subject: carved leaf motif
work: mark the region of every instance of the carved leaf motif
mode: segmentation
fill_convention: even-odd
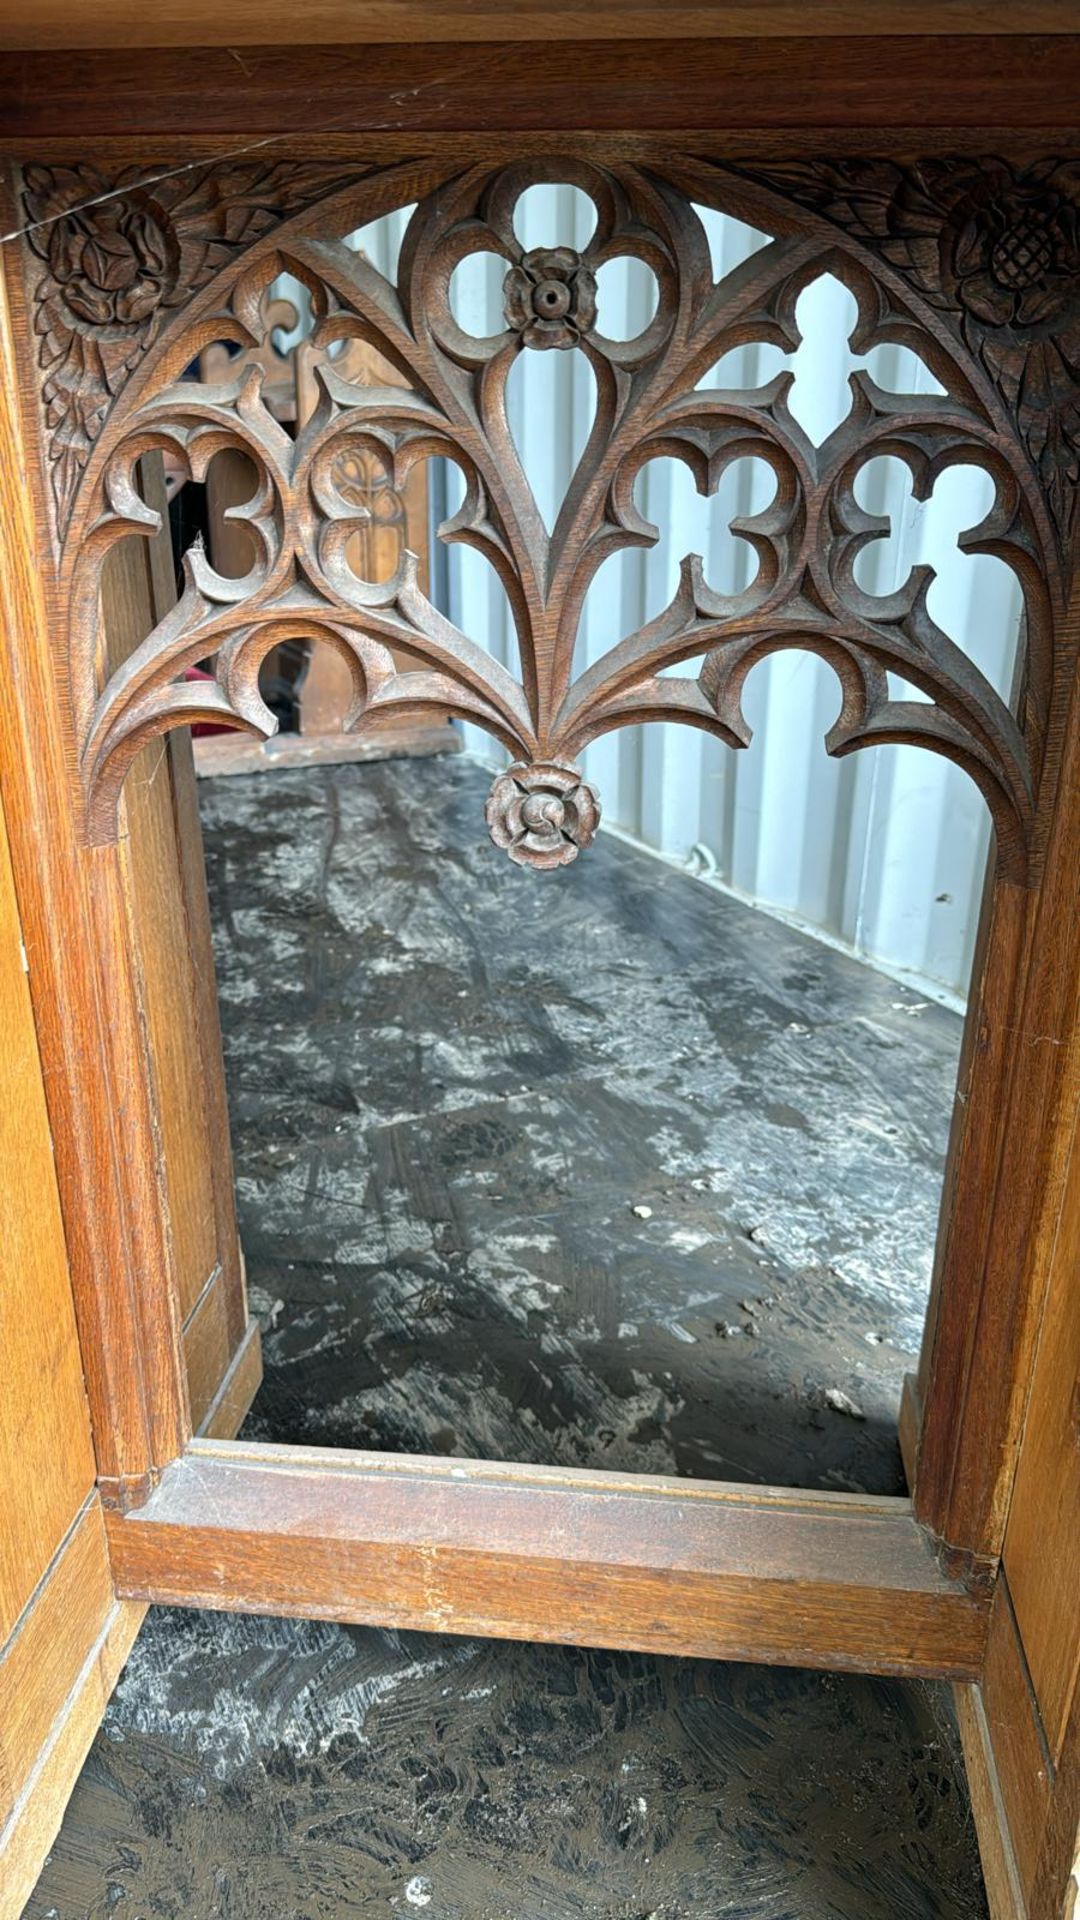
[[[971,159],[940,156],[906,163],[855,157],[834,161],[801,161],[755,168],[752,176],[825,217],[877,253],[946,318],[997,387],[1036,470],[1062,547],[1069,550],[1080,519],[1080,162],[1047,159],[1020,168],[998,158]]]

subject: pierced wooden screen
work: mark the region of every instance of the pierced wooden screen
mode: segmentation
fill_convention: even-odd
[[[742,689],[753,663],[779,647],[809,648],[835,668],[844,697],[825,746],[835,755],[883,741],[917,743],[957,761],[979,785],[992,811],[1000,870],[1023,883],[1043,843],[1045,748],[1058,729],[1067,664],[1055,650],[1078,418],[1063,315],[1078,196],[1050,165],[1002,178],[999,163],[803,163],[756,172],[677,158],[668,169],[551,158],[453,171],[434,161],[363,173],[289,162],[190,171],[147,187],[101,182],[111,196],[88,208],[86,173],[30,168],[26,177],[36,255],[36,297],[57,533],[70,592],[73,696],[89,836],[111,838],[123,776],[141,745],[159,731],[208,717],[267,735],[275,725],[258,691],[259,663],[282,639],[324,639],[349,666],[352,728],[402,714],[463,716],[487,729],[513,756],[487,802],[491,837],[520,863],[549,868],[573,859],[594,835],[601,801],[577,768],[581,748],[610,729],[647,720],[682,720],[745,747]],[[1022,672],[1012,708],[928,612],[926,569],[884,598],[859,588],[856,557],[889,530],[855,496],[861,469],[884,454],[904,462],[920,499],[949,465],[978,464],[994,481],[994,506],[962,547],[1002,558],[1019,576],[1026,609]],[[585,595],[609,556],[659,538],[635,503],[635,480],[651,459],[676,457],[709,495],[730,463],[752,456],[776,476],[772,504],[730,528],[753,552],[757,572],[744,592],[720,595],[691,556],[669,606],[574,678],[575,643]],[[199,480],[222,450],[242,451],[259,476],[253,496],[232,514],[248,529],[254,560],[243,579],[222,577],[198,546],[186,553],[180,602],[117,672],[102,673],[97,613],[102,562],[114,542],[157,525],[137,488],[137,461],[154,448]],[[842,279],[857,301],[856,351],[893,341],[916,351],[946,392],[898,396],[855,374],[849,416],[815,447],[789,411],[790,373],[748,393],[699,384],[729,349],[755,340],[794,349],[798,295],[824,271]],[[364,578],[363,544],[384,484],[400,492],[432,458],[450,460],[464,476],[464,499],[439,536],[477,548],[503,583],[516,629],[521,672],[511,674],[437,608],[408,553],[388,580]],[[519,354],[583,353],[595,374],[596,418],[553,528],[545,526],[507,422],[507,381]],[[315,367],[319,403],[294,440],[277,420],[249,350],[267,345],[269,285],[286,270],[310,290],[318,346],[361,341],[397,371],[394,385],[351,379],[348,353]],[[593,201],[597,224],[587,247],[522,250],[513,219],[520,195],[539,181],[571,182]],[[608,338],[598,272],[621,255],[640,260],[656,279],[656,314],[635,340]],[[455,317],[450,276],[477,251],[504,261],[504,325],[487,339],[469,335]],[[696,201],[738,214],[776,237],[717,283]],[[418,196],[393,284],[338,236]],[[185,670],[209,659],[214,682],[185,682]],[[215,382],[194,377],[217,342]],[[890,674],[925,697],[896,698]],[[236,373],[227,346],[249,349]]]

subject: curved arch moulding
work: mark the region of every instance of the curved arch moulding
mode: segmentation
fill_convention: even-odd
[[[612,727],[679,719],[745,747],[742,684],[756,660],[781,646],[811,649],[835,669],[842,708],[825,744],[834,755],[884,741],[917,743],[957,761],[979,785],[993,814],[999,870],[1024,884],[1037,866],[1050,799],[1043,775],[1046,743],[1057,735],[1069,664],[1055,645],[1073,513],[1062,454],[1080,442],[1067,330],[1080,337],[1075,281],[1064,284],[1053,212],[1063,191],[1048,164],[1000,181],[1001,163],[801,163],[753,172],[702,160],[610,165],[551,157],[459,168],[423,159],[367,171],[287,161],[196,169],[146,187],[38,165],[25,172],[57,538],[67,599],[75,729],[88,837],[112,838],[125,770],[150,736],[206,717],[265,735],[275,727],[257,685],[264,654],[282,638],[323,638],[340,651],[353,677],[349,727],[372,727],[403,709],[472,719],[508,748],[515,764],[495,781],[486,814],[493,839],[522,865],[562,866],[593,838],[601,804],[576,767],[581,748]],[[884,454],[904,462],[921,500],[948,466],[975,463],[993,480],[993,506],[961,546],[1005,560],[1020,578],[1025,610],[1021,671],[1011,706],[930,616],[926,568],[885,598],[860,589],[857,556],[890,528],[857,500],[861,469]],[[679,459],[707,495],[733,460],[755,457],[776,477],[770,506],[730,526],[757,560],[753,583],[737,595],[716,593],[691,555],[669,606],[574,678],[572,662],[585,593],[609,555],[659,539],[635,502],[635,479],[650,459]],[[102,566],[114,543],[158,528],[138,489],[138,461],[156,449],[194,481],[225,448],[243,453],[255,473],[251,498],[231,513],[247,530],[253,560],[243,579],[217,574],[198,544],[185,553],[179,601],[115,673],[103,675],[98,609]],[[388,582],[363,580],[350,563],[350,544],[366,511],[343,479],[360,459],[399,488],[416,463],[442,457],[461,472],[464,501],[438,533],[480,551],[505,587],[518,640],[518,678],[448,620],[423,590],[411,555]],[[854,374],[849,415],[820,446],[810,442],[789,408],[790,373],[748,392],[698,384],[730,348],[757,341],[795,349],[797,297],[824,271],[841,278],[857,302],[856,352],[893,342],[917,351],[945,392],[904,396]],[[264,403],[258,367],[209,385],[193,375],[203,349],[266,344],[271,283],[286,270],[309,290],[318,345],[362,338],[386,358],[406,384],[354,386],[324,357],[316,411],[293,438]],[[506,385],[519,354],[581,353],[595,376],[596,419],[552,529],[545,525],[509,428]],[[514,222],[520,195],[542,181],[575,185],[593,202],[596,227],[586,247],[522,248]],[[657,311],[635,340],[607,338],[598,271],[620,256],[643,261],[657,281]],[[502,327],[487,338],[470,335],[455,316],[449,283],[457,265],[479,251],[504,262]],[[739,268],[716,281],[699,204],[737,214],[774,237]],[[338,237],[379,214],[415,202],[393,283]],[[1040,444],[1024,411],[1029,384],[1039,383]],[[890,674],[923,697],[895,698]],[[704,657],[693,677],[672,669]],[[184,677],[205,662],[213,679]]]

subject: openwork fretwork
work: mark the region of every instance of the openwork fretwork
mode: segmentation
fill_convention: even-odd
[[[1052,708],[1050,521],[1036,468],[983,365],[899,277],[817,215],[728,170],[686,165],[680,185],[640,166],[604,168],[576,159],[468,168],[422,197],[407,230],[396,285],[335,238],[334,181],[325,214],[304,178],[304,210],[221,268],[209,289],[163,324],[161,345],[147,345],[150,292],[121,288],[144,359],[64,479],[76,496],[66,543],[81,761],[91,835],[110,837],[125,769],[152,734],[207,717],[269,735],[275,726],[257,686],[262,659],[281,640],[318,639],[338,649],[353,676],[348,725],[374,727],[404,713],[467,716],[505,745],[516,764],[497,781],[487,812],[493,836],[518,861],[547,868],[569,861],[594,833],[599,803],[575,764],[585,744],[617,726],[672,719],[707,729],[735,748],[749,743],[741,692],[752,665],[776,648],[809,648],[835,669],[843,706],[825,744],[834,755],[879,742],[913,742],[945,754],[967,770],[988,799],[1003,870],[1024,878],[1033,844],[1041,757]],[[921,500],[948,466],[976,462],[993,477],[995,504],[961,545],[1005,560],[1018,573],[1025,597],[1025,669],[1014,712],[929,614],[925,568],[889,597],[870,596],[855,579],[859,553],[890,529],[856,498],[861,469],[886,454],[905,463]],[[652,459],[684,461],[702,494],[713,494],[727,466],[752,456],[776,479],[770,506],[730,527],[757,560],[753,582],[736,595],[714,591],[697,556],[686,557],[672,603],[574,679],[571,665],[585,595],[606,559],[659,538],[635,501],[635,482]],[[115,541],[158,525],[139,493],[139,460],[159,449],[197,481],[226,447],[246,453],[258,477],[251,499],[233,512],[252,540],[253,564],[241,580],[217,574],[200,546],[187,552],[178,605],[102,686],[96,611],[103,558]],[[795,303],[809,282],[827,270],[843,280],[857,300],[856,352],[894,341],[916,349],[947,391],[938,396],[893,395],[857,373],[849,418],[816,448],[789,411],[789,372],[748,393],[697,384],[730,348],[755,340],[796,347]],[[465,498],[439,536],[478,549],[503,582],[517,634],[521,677],[509,673],[434,605],[409,554],[388,582],[363,580],[351,555],[382,484],[401,489],[417,464],[442,457],[461,470]],[[379,350],[407,385],[356,386],[324,361],[317,410],[294,439],[264,403],[259,368],[210,386],[185,375],[209,340],[252,346],[265,337],[268,286],[286,268],[310,289],[318,345],[359,338]],[[596,419],[553,528],[545,526],[507,423],[507,381],[517,355],[534,350],[583,353],[595,374]],[[597,227],[587,247],[523,250],[513,222],[520,194],[539,179],[571,182],[593,200]],[[656,314],[636,340],[606,338],[599,269],[619,255],[644,261],[658,284]],[[477,251],[505,261],[505,326],[488,339],[465,333],[450,303],[453,269]],[[718,283],[693,194],[746,207],[779,237]],[[169,264],[164,217],[139,202],[134,226],[110,203],[113,256],[91,252],[96,277],[121,284],[135,242]],[[212,660],[214,681],[185,681],[187,669]],[[105,319],[114,330],[124,319],[114,287]],[[925,698],[894,698],[890,673]],[[63,264],[70,251],[61,231],[49,246]],[[68,287],[67,318],[87,307]],[[670,671],[703,656],[696,675]]]

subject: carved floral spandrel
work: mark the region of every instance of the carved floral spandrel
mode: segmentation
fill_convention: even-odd
[[[648,169],[567,160],[467,168],[422,198],[407,228],[395,285],[335,238],[335,210],[276,215],[229,265],[183,269],[131,214],[113,212],[96,242],[70,219],[38,294],[42,313],[53,313],[62,268],[67,320],[82,306],[96,329],[124,331],[146,365],[96,418],[66,541],[81,754],[91,835],[111,836],[123,773],[148,736],[209,717],[268,734],[274,724],[257,688],[260,662],[281,639],[324,639],[346,659],[354,688],[347,726],[372,725],[405,711],[463,715],[486,728],[515,758],[488,802],[492,837],[523,865],[565,865],[593,835],[599,802],[575,766],[581,747],[610,729],[643,720],[684,720],[741,747],[751,737],[741,709],[742,686],[755,661],[781,646],[812,649],[836,670],[844,699],[825,745],[837,755],[874,742],[911,741],[948,755],[978,782],[994,815],[1000,864],[1015,878],[1027,875],[1055,680],[1047,544],[1052,537],[1038,470],[979,357],[942,325],[935,305],[874,272],[861,248],[834,244],[818,215],[793,220],[790,188],[778,237],[717,284],[702,223],[685,191]],[[889,527],[858,504],[855,485],[866,462],[886,454],[905,462],[920,499],[949,465],[975,461],[993,477],[996,499],[984,522],[963,537],[965,551],[994,553],[1016,569],[1025,594],[1027,649],[1018,718],[928,613],[926,568],[887,598],[869,596],[855,581],[856,556]],[[572,659],[584,597],[605,558],[659,538],[635,504],[635,480],[652,458],[679,458],[708,495],[732,461],[763,460],[777,482],[770,507],[731,526],[757,558],[756,578],[738,595],[714,592],[697,557],[686,558],[671,605],[573,680]],[[187,552],[180,603],[100,690],[95,679],[98,578],[114,541],[157,525],[137,491],[138,460],[156,448],[197,481],[226,446],[245,452],[259,477],[252,499],[240,510],[255,556],[245,579],[218,576],[198,546]],[[505,587],[518,636],[520,680],[453,625],[422,591],[411,555],[382,584],[359,579],[348,558],[371,503],[342,477],[359,470],[400,489],[418,461],[449,459],[464,476],[464,503],[439,532],[484,554]],[[789,373],[750,393],[696,385],[728,349],[752,339],[796,347],[795,305],[806,284],[826,270],[842,278],[858,302],[857,351],[891,340],[916,348],[947,391],[938,397],[886,394],[864,372],[853,377],[850,416],[817,448],[788,409]],[[286,268],[308,285],[320,344],[356,336],[377,348],[409,385],[358,387],[323,365],[320,405],[294,440],[263,403],[259,368],[212,386],[176,376],[210,340],[258,343],[270,284]],[[507,424],[507,380],[518,353],[538,349],[582,352],[596,377],[596,419],[553,528],[545,527]],[[545,178],[581,187],[597,208],[589,246],[524,251],[513,224],[523,190]],[[636,340],[605,338],[598,270],[620,255],[643,260],[657,280],[657,313]],[[483,340],[460,327],[449,299],[453,269],[476,251],[503,257],[505,327]],[[921,691],[920,701],[892,698],[890,671]],[[185,682],[186,668],[212,657],[215,681]],[[669,671],[704,655],[696,677]],[[424,664],[398,668],[393,649]],[[215,191],[232,202],[227,170]]]
[[[284,218],[332,192],[342,179],[342,168],[258,159],[247,162],[179,169],[148,180],[145,169],[131,168],[111,178],[87,165],[65,167],[27,166],[23,179],[29,245],[46,267],[38,282],[33,325],[37,334],[57,526],[65,528],[81,474],[113,401],[169,321],[197,291]]]

